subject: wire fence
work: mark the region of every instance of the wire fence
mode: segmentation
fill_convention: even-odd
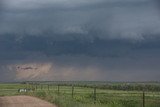
[[[97,87],[96,86],[91,88],[92,87],[80,87],[72,85],[70,86],[57,85],[45,84],[28,84],[26,87],[26,88],[31,89],[38,92],[43,91],[47,91],[55,93],[58,95],[69,96],[78,101],[85,102],[91,102],[95,104],[98,103],[116,103],[114,102],[122,103],[131,104],[133,103],[138,105],[135,107],[160,107],[160,93],[158,92],[141,91],[130,91],[114,90],[100,89]]]

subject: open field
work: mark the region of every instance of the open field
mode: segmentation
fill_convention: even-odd
[[[23,88],[26,86],[24,84],[14,83],[15,84],[9,83],[11,84],[0,84],[0,96],[9,96],[18,95],[21,93],[18,93],[18,89]]]
[[[99,85],[96,88],[92,87],[88,87],[91,86],[90,84],[86,86],[79,86],[75,84],[73,86],[69,84],[63,84],[57,83],[59,84],[39,83],[33,84],[0,84],[0,96],[4,96],[23,95],[28,95],[35,96],[50,102],[56,104],[60,107],[143,107],[143,103],[144,103],[144,107],[160,107],[160,92],[158,91],[145,91],[145,96],[143,96],[143,91],[137,90],[117,90],[105,89],[98,87]],[[26,93],[18,93],[18,88],[25,88],[32,89],[35,91],[30,91]]]

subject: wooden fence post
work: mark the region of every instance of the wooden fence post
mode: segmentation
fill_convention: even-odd
[[[51,90],[53,90],[53,84],[51,84]]]
[[[143,106],[141,107],[145,107],[145,91],[143,91]]]
[[[48,85],[48,91],[49,89],[49,83]]]
[[[36,85],[36,91],[38,88],[36,83]]]
[[[42,87],[43,87],[41,83],[41,89],[42,91]]]
[[[58,86],[58,96],[59,94],[59,84]]]
[[[33,90],[33,84],[31,82],[31,90]]]
[[[72,85],[72,99],[74,95],[74,85]]]
[[[94,87],[94,104],[96,104],[96,87]]]
[[[28,82],[26,85],[26,89],[28,89]]]

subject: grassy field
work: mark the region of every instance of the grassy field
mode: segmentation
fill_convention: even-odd
[[[9,96],[18,95],[21,93],[18,93],[18,89],[23,88],[27,85],[21,84],[17,84],[19,83],[15,84],[0,84],[0,96]]]
[[[96,91],[96,95],[93,93],[95,92],[94,88],[80,87],[74,87],[74,91],[72,87],[73,86],[59,86],[59,90],[57,85],[50,85],[48,88],[48,85],[40,85],[34,86],[23,84],[0,84],[0,96],[10,96],[22,94],[25,94],[38,97],[40,98],[56,104],[60,107],[142,107],[143,101],[143,95],[142,91],[128,91],[116,90],[98,89],[97,87]],[[160,107],[160,92],[152,92],[149,91],[145,92],[145,107]],[[18,93],[18,89],[20,88],[33,88],[37,89],[35,91],[31,91],[27,93]]]

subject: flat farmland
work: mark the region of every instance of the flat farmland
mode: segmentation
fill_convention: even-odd
[[[57,84],[39,83],[29,84],[31,83],[25,84],[20,84],[16,83],[18,84],[0,84],[0,96],[8,96],[25,95],[37,97],[39,98],[55,104],[59,107],[144,107],[160,107],[160,92],[158,91],[153,91],[129,90],[117,90],[107,89],[103,89],[97,86],[95,87],[87,87],[75,85]],[[17,89],[30,89],[30,91],[26,92],[19,93]]]

